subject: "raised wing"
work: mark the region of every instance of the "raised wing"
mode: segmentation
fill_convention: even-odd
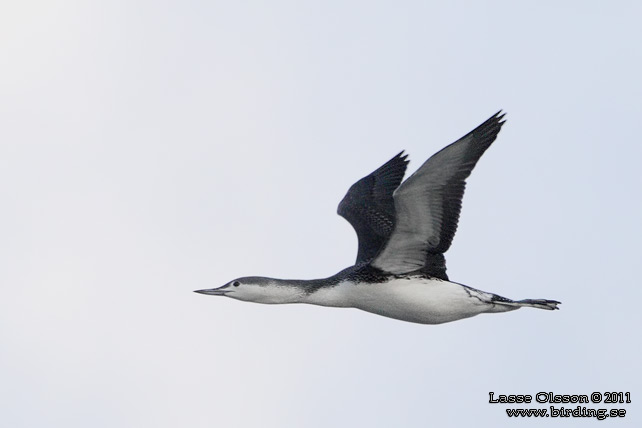
[[[407,156],[401,152],[389,161],[369,175],[361,179],[352,186],[338,206],[338,214],[345,218],[354,228],[358,237],[358,253],[356,263],[370,260],[380,251],[392,232],[395,221],[395,207],[392,194],[402,181],[408,163]]]
[[[391,273],[400,274],[421,270],[437,256],[447,251],[456,232],[466,180],[481,156],[496,138],[503,124],[504,115],[499,112],[468,134],[440,151],[430,158],[394,192],[394,203],[396,214],[396,222],[393,232],[383,249],[372,262],[373,266]]]

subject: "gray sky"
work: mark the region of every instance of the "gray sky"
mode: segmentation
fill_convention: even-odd
[[[508,419],[505,405],[488,403],[488,394],[632,392],[633,404],[587,406],[627,409],[626,426],[640,425],[640,258],[642,70],[640,51],[640,2],[510,2],[274,1],[267,2],[27,1],[0,4],[0,423],[12,427],[283,427],[372,426],[541,426],[554,420]],[[452,280],[514,298],[548,298],[563,301],[560,312],[529,310],[479,317],[439,326],[414,325],[353,310],[298,305],[266,306],[198,295],[191,290],[218,286],[237,276],[260,275],[287,278],[327,277],[354,262],[357,239],[349,224],[335,214],[336,206],[351,184],[405,148],[411,156],[410,173],[436,151],[471,130],[502,107],[508,114],[507,124],[470,178],[454,247],[446,254]],[[563,426],[588,426],[588,420],[566,418]]]

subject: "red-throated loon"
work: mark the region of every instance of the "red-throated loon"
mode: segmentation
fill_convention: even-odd
[[[355,264],[328,278],[311,280],[286,280],[261,277],[242,277],[229,282],[221,287],[195,291],[204,294],[230,297],[239,300],[270,304],[303,303],[335,307],[351,307],[395,319],[424,324],[438,324],[470,317],[483,313],[507,312],[524,307],[531,307],[550,310],[557,309],[558,301],[541,299],[513,300],[450,281],[446,273],[444,253],[448,250],[456,232],[466,180],[481,156],[496,138],[504,122],[500,111],[471,132],[429,158],[418,170],[401,184],[408,162],[403,151],[376,170],[353,185],[339,205],[338,213],[350,222],[358,235],[358,254]]]

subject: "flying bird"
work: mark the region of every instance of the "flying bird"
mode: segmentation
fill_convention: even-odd
[[[422,324],[439,324],[475,316],[479,314],[511,311],[524,307],[554,310],[560,302],[554,300],[538,299],[513,300],[451,281],[447,276],[444,254],[450,247],[457,228],[466,181],[479,159],[496,138],[504,122],[504,114],[500,111],[472,131],[432,156],[414,173],[402,183],[408,162],[407,155],[401,152],[376,170],[353,185],[338,206],[338,213],[352,225],[358,237],[358,251],[355,264],[326,279],[300,280],[288,280],[254,276],[237,278],[218,288],[197,290],[201,294],[230,297],[238,300],[269,304],[304,303],[332,307],[350,307],[395,319]]]

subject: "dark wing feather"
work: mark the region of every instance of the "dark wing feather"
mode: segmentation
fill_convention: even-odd
[[[391,273],[400,274],[421,270],[431,269],[430,265],[438,261],[440,255],[448,250],[455,234],[461,209],[461,203],[465,187],[465,182],[481,156],[495,139],[503,124],[504,115],[499,112],[471,132],[434,155],[428,160],[394,192],[394,201],[396,216],[395,228],[385,246],[372,262],[373,266]],[[445,262],[442,270],[436,269],[436,277],[445,277]]]
[[[370,260],[380,251],[392,232],[395,221],[395,209],[393,197],[393,193],[402,181],[408,163],[407,156],[401,152],[372,173],[353,184],[338,206],[338,214],[345,218],[354,228],[358,237],[358,253],[356,263]]]

